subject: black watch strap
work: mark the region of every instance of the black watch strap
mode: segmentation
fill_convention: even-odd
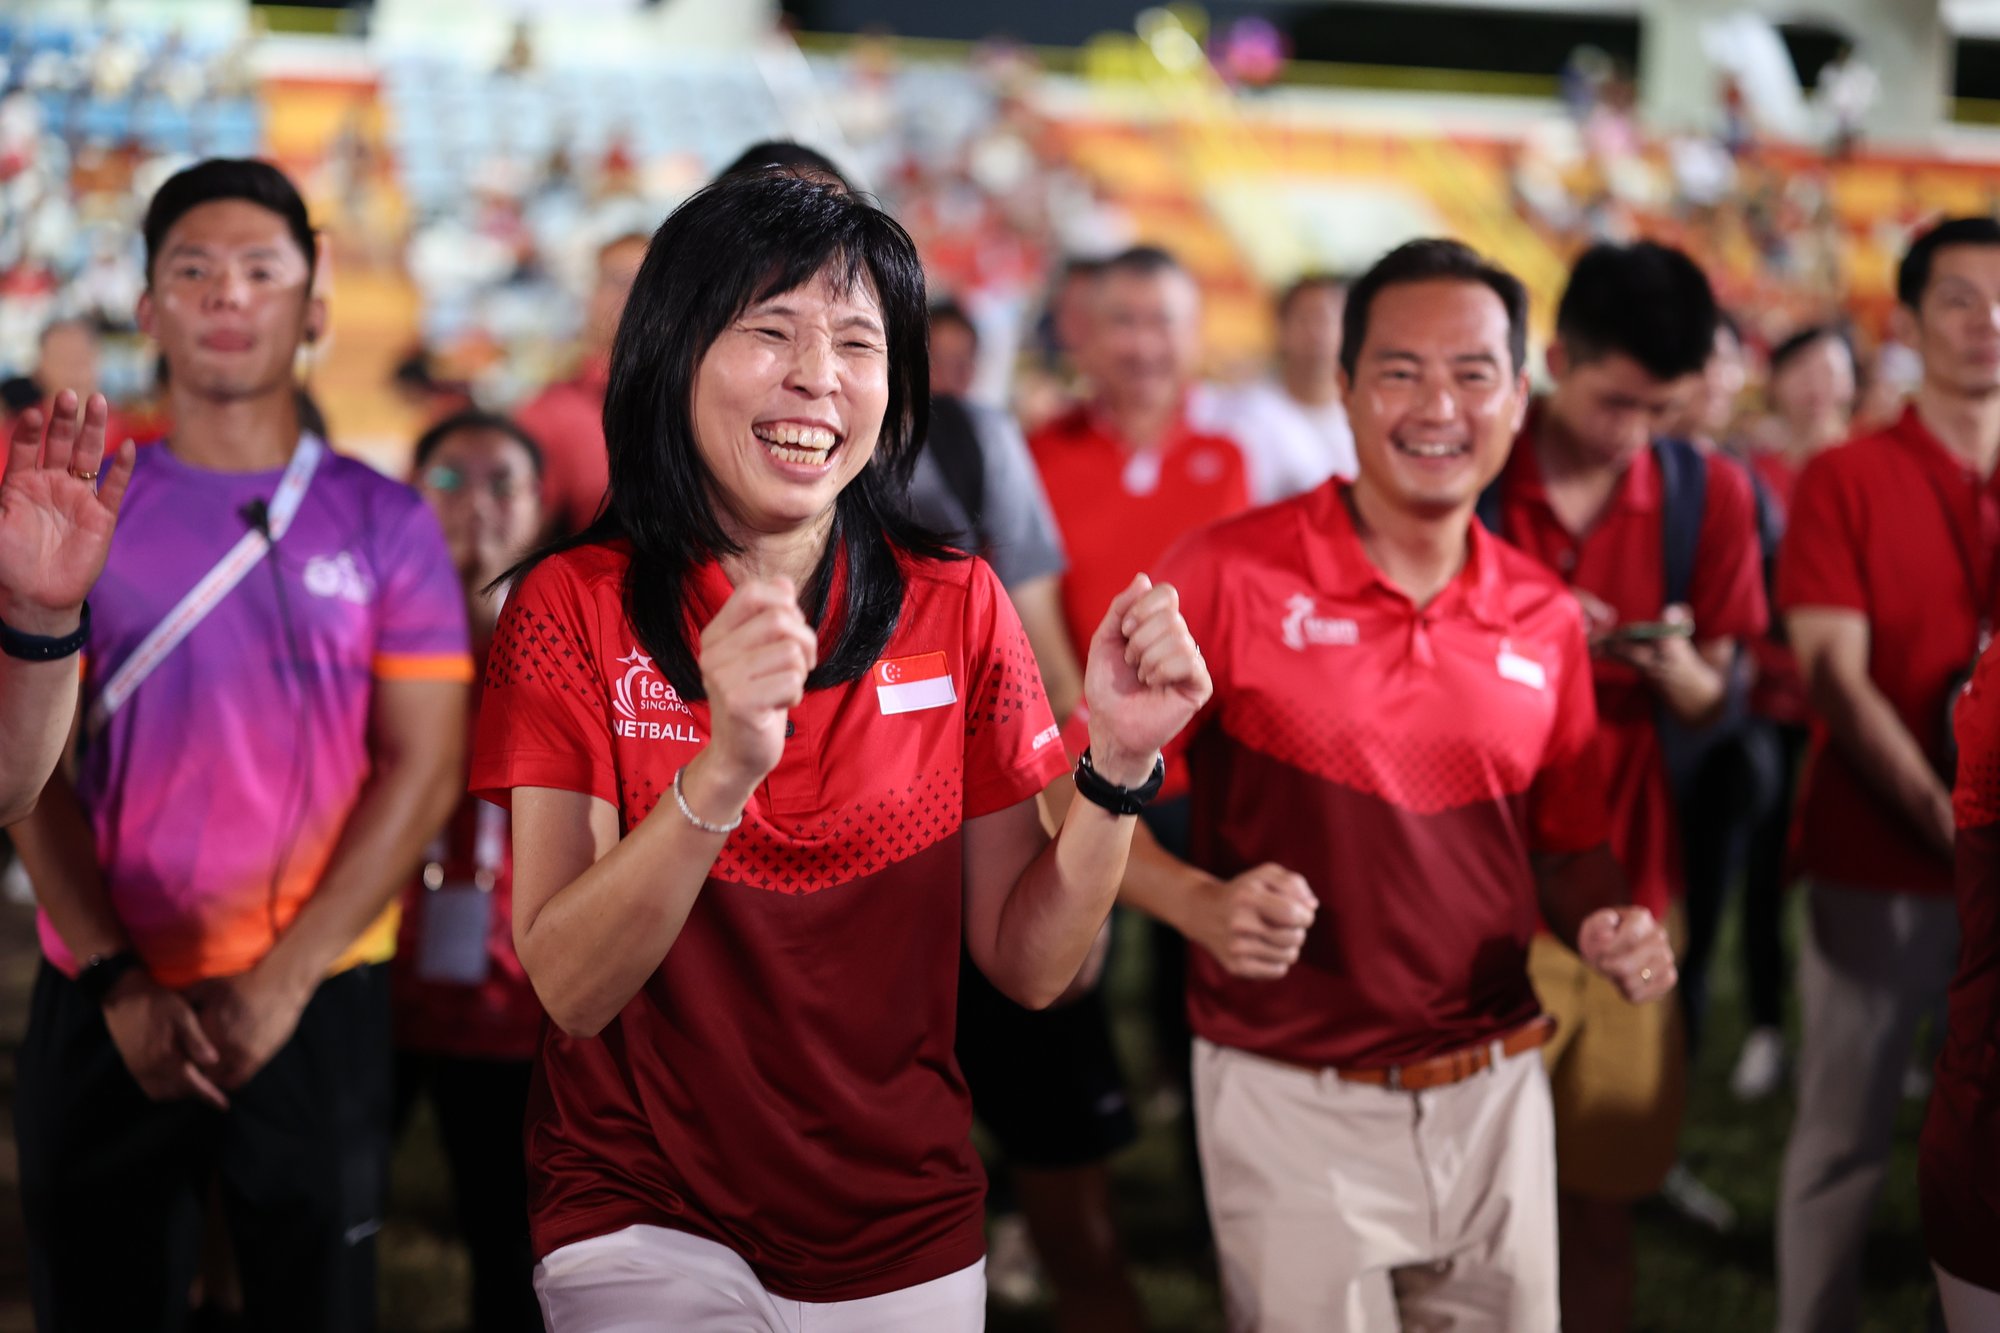
[[[13,658],[34,662],[54,661],[73,655],[82,649],[88,637],[90,626],[89,606],[86,601],[81,608],[79,624],[74,632],[61,636],[45,636],[29,634],[15,629],[0,621],[0,653]]]
[[[143,961],[136,952],[128,949],[107,955],[93,955],[79,971],[75,979],[77,985],[94,1005],[102,1006],[113,988],[130,971],[143,966]]]
[[[1092,764],[1090,751],[1086,748],[1075,767],[1074,779],[1079,795],[1115,815],[1138,815],[1160,791],[1164,781],[1165,770],[1163,757],[1157,757],[1153,771],[1147,781],[1138,787],[1128,788],[1114,784],[1097,772]]]

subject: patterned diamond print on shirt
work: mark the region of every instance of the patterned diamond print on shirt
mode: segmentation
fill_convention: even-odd
[[[1527,752],[1539,757],[1539,747],[1476,722],[1448,732],[1420,725],[1395,727],[1396,719],[1341,713],[1308,705],[1281,711],[1258,699],[1225,714],[1224,729],[1241,743],[1293,767],[1333,783],[1376,796],[1397,807],[1416,814],[1434,814],[1528,791],[1537,770],[1520,762]]]
[[[741,828],[728,837],[711,873],[718,880],[789,893],[811,893],[874,874],[910,857],[958,831],[963,820],[963,771],[955,764],[947,770],[926,774],[893,788],[866,790],[851,804],[818,817],[785,821],[783,827],[772,827],[759,817],[747,818]]]
[[[512,605],[504,611],[487,664],[485,683],[488,688],[538,684],[580,694],[588,707],[601,710],[607,706],[603,682],[581,636],[567,626],[530,609]]]
[[[1024,635],[1017,632],[1006,642],[996,645],[992,662],[987,666],[983,679],[977,683],[978,696],[968,702],[966,710],[966,733],[968,741],[988,729],[1004,729],[1013,724],[1016,716],[1044,697],[1041,679]]]

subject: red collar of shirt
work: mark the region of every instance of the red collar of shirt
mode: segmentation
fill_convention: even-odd
[[[1538,401],[1531,405],[1504,472],[1507,499],[1539,506],[1552,512],[1535,442],[1543,411],[1543,404]],[[1662,487],[1653,450],[1649,445],[1632,458],[1608,500],[1599,521],[1615,512],[1644,513],[1660,509],[1663,502]]]
[[[709,559],[695,566],[688,575],[689,607],[694,631],[698,633],[720,611],[735,589],[719,560]],[[848,569],[845,545],[838,542],[836,533],[833,575],[827,601],[827,610],[817,631],[822,660],[832,651],[843,623]]]
[[[1388,596],[1417,612],[1411,597],[1383,574],[1368,554],[1355,527],[1348,500],[1352,484],[1336,477],[1316,492],[1303,515],[1307,530],[1303,544],[1316,583],[1334,597],[1358,599],[1370,596]],[[1468,547],[1465,563],[1424,612],[1439,619],[1468,619],[1494,630],[1507,631],[1513,624],[1507,608],[1506,585],[1495,540],[1476,520],[1469,520]]]

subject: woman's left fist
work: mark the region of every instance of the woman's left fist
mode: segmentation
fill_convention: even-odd
[[[1203,657],[1178,609],[1178,592],[1169,584],[1155,586],[1142,572],[1115,598],[1089,645],[1084,684],[1093,768],[1112,783],[1137,788],[1150,778],[1158,751],[1188,723],[1211,695],[1212,683]]]

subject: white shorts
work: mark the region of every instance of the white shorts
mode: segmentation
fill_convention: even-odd
[[[548,1333],[650,1333],[667,1328],[690,1333],[977,1333],[985,1327],[985,1260],[943,1277],[877,1296],[834,1302],[804,1302],[776,1296],[764,1288],[742,1257],[721,1244],[683,1232],[651,1225],[637,1225],[555,1249],[535,1267],[534,1281]]]

